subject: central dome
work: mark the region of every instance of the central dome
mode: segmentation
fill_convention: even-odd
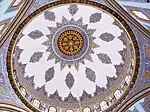
[[[135,46],[136,40],[130,36],[128,32],[133,33],[124,27],[128,26],[122,19],[121,22],[115,17],[122,18],[118,16],[111,15],[108,11],[114,12],[112,10],[104,6],[100,7],[75,3],[59,5],[54,4],[46,6],[34,12],[21,24],[13,37],[11,44],[10,44],[8,57],[11,61],[10,69],[14,81],[12,85],[16,85],[17,93],[22,96],[23,101],[28,107],[32,107],[35,110],[42,111],[43,108],[50,107],[49,111],[58,112],[89,112],[95,109],[102,111],[107,109],[115,104],[124,94],[130,85],[135,70],[136,64]]]

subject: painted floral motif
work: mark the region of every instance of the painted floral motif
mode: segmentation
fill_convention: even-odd
[[[65,81],[68,88],[71,89],[73,87],[75,79],[74,81],[74,79],[73,75],[69,72],[67,76],[66,77]]]
[[[95,23],[100,21],[101,19],[101,13],[95,13],[91,15],[90,18],[90,23]]]
[[[112,63],[110,57],[106,54],[100,53],[99,55],[98,53],[98,58],[103,62],[101,63],[110,64]]]
[[[56,21],[55,20],[56,16],[55,18],[55,13],[50,11],[46,11],[44,14],[46,20],[52,21]]]
[[[104,41],[108,42],[112,41],[115,37],[111,34],[109,33],[105,33],[103,34],[98,38],[100,38]]]
[[[77,10],[79,10],[77,5],[71,5],[68,9],[70,14],[73,16],[74,15],[79,11]]]
[[[80,101],[85,101],[83,100],[89,99],[93,96],[92,95],[87,93],[84,89],[81,97],[80,96]]]
[[[90,81],[95,82],[96,78],[95,72],[91,69],[90,68],[86,68],[86,72],[85,70],[86,76]]]
[[[36,52],[31,56],[30,61],[30,62],[35,63],[39,61],[43,54],[42,52]]]
[[[111,78],[113,77],[117,77],[119,73],[116,70],[115,65],[118,66],[122,63],[124,63],[124,58],[121,57],[127,52],[121,52],[125,47],[122,41],[118,38],[121,34],[122,30],[118,27],[111,23],[108,23],[110,27],[105,29],[99,24],[104,24],[100,22],[103,16],[102,12],[97,11],[95,14],[95,8],[93,12],[94,13],[90,13],[85,16],[83,13],[79,12],[79,10],[85,10],[87,6],[84,6],[80,9],[81,6],[73,5],[67,7],[59,6],[61,11],[61,7],[66,8],[66,12],[61,15],[55,10],[47,11],[41,16],[44,17],[42,26],[35,28],[38,30],[35,30],[30,33],[23,32],[25,36],[22,37],[18,42],[17,47],[22,50],[18,57],[19,58],[17,61],[23,64],[26,64],[25,71],[26,75],[31,81],[35,88],[40,88],[41,92],[44,88],[47,93],[49,98],[58,101],[72,102],[84,101],[93,97],[93,95],[100,95],[107,87],[108,80],[107,76]],[[71,31],[79,32],[80,35],[76,34],[81,37],[82,37],[81,41],[82,45],[79,51],[75,53],[68,55],[61,51],[58,45],[59,40],[61,35],[66,34],[63,32],[67,32],[70,34],[65,35],[63,39],[62,46],[66,48],[66,42],[68,46],[73,43],[69,41],[76,40],[74,36],[69,32],[71,28]],[[34,45],[31,47],[21,44],[23,42],[27,42]],[[113,29],[119,33],[117,33],[109,31],[109,29]],[[35,19],[35,26],[39,21]],[[109,15],[103,18],[110,19]],[[68,41],[67,42],[65,36],[67,36]],[[113,47],[115,43],[117,47]],[[78,15],[79,18],[74,17]],[[100,31],[102,28],[103,32]],[[73,16],[68,16],[70,14]],[[95,23],[97,24],[90,24]],[[103,79],[103,81],[100,80]]]
[[[71,94],[73,93],[69,93],[69,94],[64,100],[64,102],[73,103],[74,102],[78,102],[77,98],[76,98]]]
[[[43,33],[42,32],[38,30],[35,30],[28,34],[29,37],[33,39],[37,39],[43,36]]]
[[[48,47],[47,52],[49,52],[49,55],[47,60],[55,59],[55,63],[60,63],[60,66],[61,70],[66,67],[66,64],[69,67],[74,66],[78,70],[79,66],[79,62],[84,63],[84,60],[88,60],[92,62],[91,54],[94,52],[93,49],[99,47],[99,45],[98,45],[94,42],[95,38],[95,37],[91,36],[94,34],[95,30],[96,29],[88,29],[88,25],[86,24],[85,26],[83,23],[82,18],[81,18],[76,21],[72,18],[70,21],[66,19],[68,18],[62,17],[62,23],[56,23],[56,27],[48,27],[49,31],[50,29],[51,34],[47,35],[48,38],[49,39],[41,44],[46,45],[44,46]],[[64,51],[62,54],[62,49],[60,49],[60,44],[57,49],[57,46],[53,47],[55,45],[60,42],[60,35],[64,34],[64,31],[69,31],[71,29],[75,31],[79,32],[80,36],[80,43],[83,44],[80,49],[80,51],[75,54],[77,55],[71,55],[69,56],[64,54]],[[71,35],[70,33],[69,37]],[[81,55],[84,54],[83,56]],[[78,42],[77,40],[76,42]],[[69,25],[71,26],[68,26]],[[86,43],[88,44],[85,44]],[[79,59],[76,59],[77,58]],[[73,59],[75,60],[72,60]]]
[[[57,90],[52,94],[50,94],[49,98],[54,99],[58,101],[62,101],[62,97],[60,97],[58,91]]]
[[[50,68],[45,72],[45,81],[47,82],[51,80],[54,76],[55,70],[54,72],[54,67]]]

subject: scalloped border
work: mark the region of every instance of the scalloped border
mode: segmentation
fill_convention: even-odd
[[[40,112],[40,110],[38,109],[29,102],[22,94],[17,86],[16,82],[14,78],[12,67],[12,55],[14,46],[16,42],[16,38],[19,34],[24,26],[26,26],[26,25],[33,17],[49,8],[62,4],[73,3],[80,3],[91,5],[102,9],[103,10],[104,10],[113,16],[118,20],[120,21],[120,22],[125,28],[131,38],[131,39],[133,43],[134,49],[134,53],[136,58],[134,59],[136,60],[135,65],[134,73],[132,77],[132,80],[129,86],[119,100],[116,101],[113,105],[109,107],[106,111],[111,111],[119,105],[120,105],[123,100],[125,100],[126,97],[132,88],[135,82],[139,71],[140,63],[140,56],[138,44],[136,40],[135,36],[128,24],[125,21],[119,14],[115,12],[111,9],[104,5],[91,1],[86,0],[88,1],[80,0],[82,1],[72,0],[67,0],[63,1],[57,1],[46,5],[41,7],[42,8],[37,9],[36,11],[32,13],[26,18],[24,20],[19,26],[15,32],[12,38],[8,49],[7,58],[7,70],[9,75],[8,76],[14,90],[18,96],[19,98],[27,107],[36,112]]]

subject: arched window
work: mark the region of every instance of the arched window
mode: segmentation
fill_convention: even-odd
[[[100,106],[102,111],[108,108],[108,106],[106,101],[102,101],[100,104]]]
[[[73,112],[73,110],[68,110],[65,112]]]
[[[49,112],[48,109],[49,108],[45,108],[44,112]]]
[[[40,106],[40,101],[36,99],[33,100],[33,105],[37,107],[38,109]]]
[[[83,109],[83,112],[90,112],[92,110],[88,107],[87,107]]]
[[[130,74],[129,76],[128,74],[125,78],[125,82],[129,85],[131,78]]]
[[[49,110],[49,112],[57,112],[57,109],[54,107],[50,107]]]
[[[120,90],[116,90],[114,94],[115,98],[118,99],[120,98],[122,94],[121,94]]]
[[[25,88],[22,87],[20,88],[23,95],[26,96],[27,93],[26,92]]]

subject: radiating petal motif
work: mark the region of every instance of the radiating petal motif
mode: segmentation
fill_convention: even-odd
[[[95,72],[91,69],[90,68],[86,68],[85,72],[86,74],[86,76],[90,81],[95,82],[96,78]]]
[[[83,23],[83,18],[81,17],[80,19],[76,21],[78,23],[76,24],[82,25]]]
[[[55,18],[55,13],[50,11],[46,11],[44,14],[46,20],[52,21],[56,21],[55,20],[56,16]]]
[[[70,94],[64,99],[64,102],[73,103],[78,101],[77,98],[72,95],[72,93],[68,93]]]
[[[24,50],[20,49],[17,45],[16,47],[16,51],[18,52],[15,53],[17,61],[18,60],[20,59],[20,56],[23,51]]]
[[[58,22],[56,24],[57,28],[59,28],[63,26],[64,25]]]
[[[90,18],[90,23],[95,23],[100,21],[101,17],[101,13],[95,13],[91,15]]]
[[[110,89],[111,85],[116,84],[114,83],[118,80],[117,79],[116,77],[111,77],[107,76],[107,85],[106,85],[108,89],[109,87]]]
[[[89,35],[93,35],[93,33],[97,30],[95,29],[88,29],[87,34],[87,35],[91,36]]]
[[[48,41],[46,41],[41,44],[49,47],[51,43]]]
[[[76,24],[74,19],[72,18],[70,21],[71,24]]]
[[[106,54],[100,53],[99,55],[98,53],[98,58],[103,62],[101,63],[110,64],[112,63],[110,57]]]
[[[83,100],[90,99],[92,97],[90,93],[89,95],[84,89],[81,97],[80,96],[80,101],[85,101]]]
[[[35,83],[34,85],[34,81],[35,75],[30,77],[28,76],[27,75],[26,80],[28,80],[28,81],[34,88]]]
[[[52,99],[59,100],[57,101],[62,101],[62,97],[60,97],[58,91],[57,90],[53,93],[55,94],[50,94],[49,98]]]
[[[68,19],[63,16],[62,17],[62,23],[68,23],[70,21],[66,20]]]
[[[43,53],[41,52],[35,52],[32,56],[31,55],[30,62],[34,63],[38,62],[43,55]]]
[[[116,70],[116,75],[119,76],[120,76],[121,73],[122,75],[122,69],[124,64],[122,63],[119,65],[114,65]]]
[[[66,67],[67,64],[64,60],[61,64],[60,62],[60,66],[61,70]]]
[[[66,77],[65,81],[68,88],[71,89],[73,87],[75,79],[74,81],[74,79],[73,75],[69,72],[67,76]]]
[[[99,95],[105,91],[105,88],[102,86],[108,85],[107,81],[103,82],[101,82],[105,84],[97,83],[102,81],[96,79],[102,79],[106,80],[106,74],[112,73],[112,77],[115,73],[115,71],[112,62],[111,57],[109,57],[108,53],[104,54],[101,51],[102,48],[109,47],[107,44],[114,39],[114,44],[117,37],[114,33],[114,36],[106,31],[100,36],[100,34],[98,39],[94,36],[95,31],[97,33],[98,29],[89,25],[89,21],[91,23],[96,23],[100,21],[101,21],[101,12],[97,13],[93,12],[86,20],[87,20],[85,23],[85,19],[84,14],[79,17],[81,18],[75,19],[73,16],[77,15],[78,11],[78,9],[77,5],[70,5],[70,7],[68,6],[66,11],[68,16],[68,12],[69,10],[69,15],[72,15],[72,18],[68,18],[66,15],[62,16],[58,16],[63,19],[59,21],[58,22],[57,14],[53,11],[49,11],[45,12],[42,16],[45,17],[44,21],[48,22],[50,21],[56,25],[51,24],[42,26],[43,27],[48,28],[48,33],[41,29],[40,31],[38,30],[33,31],[29,34],[28,35],[33,39],[39,39],[37,38],[43,39],[40,44],[45,45],[43,46],[47,49],[45,50],[44,48],[45,53],[40,56],[39,54],[33,54],[35,51],[32,52],[33,56],[31,60],[31,62],[38,62],[39,60],[47,66],[47,68],[43,75],[42,74],[41,80],[43,80],[41,85],[45,85],[46,89],[50,96],[49,98],[53,100],[62,101],[66,103],[70,103],[71,101],[78,102],[80,97],[80,101],[84,101],[84,99],[89,99],[92,97],[91,94],[94,93],[94,95]],[[55,48],[57,44],[56,45],[55,43],[53,47],[53,42],[54,36],[58,37],[59,39],[59,35],[63,32],[68,29],[67,24],[69,27],[74,29],[75,28],[70,26],[75,26],[80,28],[85,32],[89,41],[85,43],[86,44],[88,43],[89,46],[87,50],[85,49],[86,52],[81,52],[82,54],[84,53],[84,55],[83,55],[76,59],[78,60],[74,60],[74,58],[70,59],[67,60],[61,57],[62,52],[58,52],[58,54],[56,54]],[[34,70],[38,73],[32,73],[34,76],[30,79],[32,82],[37,87],[39,86],[36,82],[38,75],[40,75],[37,70]],[[111,72],[107,72],[101,74],[99,78],[99,72],[100,74],[99,68],[93,65],[97,65],[101,64],[102,68],[100,68],[102,70],[106,67]],[[32,63],[30,64],[34,66],[33,67],[37,68],[36,66],[40,66],[39,63]],[[118,55],[119,53],[123,55],[122,51],[115,51]],[[86,82],[83,86],[79,86],[81,82]],[[79,89],[79,96],[76,92],[75,88]],[[44,91],[44,86],[42,86],[41,90]],[[104,42],[104,46],[99,42]],[[54,35],[59,32],[61,33],[58,35]],[[29,50],[27,49],[23,49],[24,51],[22,52]],[[72,73],[74,73],[74,70],[77,74],[77,75]],[[65,88],[61,87],[65,84]],[[59,82],[59,84],[58,85],[55,83]],[[50,69],[50,63],[52,67]],[[104,66],[106,65],[105,64],[111,64],[109,65]],[[62,74],[61,77],[60,79],[60,74]],[[43,58],[40,60],[41,56]],[[82,79],[80,80],[78,82],[78,79]],[[34,55],[38,55],[39,56],[34,56]],[[89,89],[89,88],[93,88],[94,89]],[[100,49],[97,47],[101,47]],[[30,68],[28,71],[30,72]],[[50,84],[52,85],[54,86],[50,86]],[[32,39],[27,38],[30,40]],[[46,36],[43,35],[45,34]],[[121,40],[119,37],[118,38]],[[99,41],[96,40],[101,40]],[[121,66],[120,69],[122,68]],[[81,74],[82,76],[79,75]],[[53,94],[50,93],[55,93]]]
[[[54,54],[50,53],[47,59],[47,61],[55,58],[55,55]]]
[[[59,58],[55,58],[55,64],[59,63],[60,61],[60,59]]]
[[[118,37],[123,43],[127,48],[127,42],[126,35],[123,31],[121,34],[122,35]]]
[[[88,28],[88,24],[84,25],[81,27],[85,30],[89,29]]]
[[[112,34],[108,33],[104,33],[98,38],[100,38],[104,41],[109,42],[113,40],[115,38]]]
[[[45,89],[45,85],[44,85],[40,87],[35,88],[37,89],[36,90],[42,93],[48,94],[47,93]]]
[[[37,39],[43,36],[44,36],[42,32],[38,30],[35,30],[28,34],[29,37],[33,39]]]
[[[96,48],[100,47],[100,45],[99,45],[94,42],[93,41],[91,45],[93,49]]]
[[[99,87],[97,84],[96,86],[96,92],[95,90],[94,95],[102,94],[105,90],[105,88],[103,87]]]
[[[60,67],[62,71],[64,69],[66,65],[70,68],[72,65],[76,65],[74,66],[77,71],[78,71],[80,64],[79,64],[80,62],[84,64],[84,59],[89,61],[93,62],[91,55],[92,54],[94,53],[93,49],[98,47],[100,46],[93,42],[95,41],[93,40],[97,39],[93,36],[92,36],[96,30],[94,29],[90,29],[88,28],[88,24],[84,24],[83,22],[83,18],[82,17],[77,20],[74,20],[74,18],[72,18],[69,20],[64,16],[62,16],[62,23],[56,22],[56,27],[47,27],[51,33],[45,36],[49,37],[47,38],[49,39],[44,42],[41,44],[47,47],[49,48],[46,51],[50,53],[47,60],[55,59],[55,64],[60,63]],[[53,45],[52,41],[53,37],[57,31],[62,28],[62,30],[64,26],[71,25],[69,24],[79,27],[85,31],[88,36],[89,40],[89,45],[90,43],[89,49],[87,51],[86,55],[85,55],[79,60],[74,61],[76,62],[70,61],[70,62],[65,60],[65,61],[61,58],[59,58],[63,56],[58,57],[55,53],[53,48],[52,50],[52,45]],[[58,54],[60,54],[62,53],[58,53],[60,52],[58,51],[57,50]]]
[[[74,66],[77,71],[79,70],[79,63],[74,63]]]
[[[93,60],[91,56],[91,54],[87,54],[85,57],[86,60],[93,62]]]
[[[85,64],[85,61],[83,60],[80,61],[82,62],[80,63]]]
[[[20,61],[19,65],[18,69],[19,68],[21,73],[24,74],[25,73],[25,69],[27,64],[21,64],[21,63]]]
[[[54,67],[50,68],[45,72],[45,81],[47,82],[51,80],[52,80],[52,79],[54,76],[55,72]]]
[[[68,9],[70,14],[73,16],[74,15],[79,11],[77,10],[79,10],[77,5],[71,5]]]
[[[127,56],[126,51],[127,53],[127,49],[125,47],[122,51],[118,51],[119,53],[122,57],[123,62],[125,62]]]

